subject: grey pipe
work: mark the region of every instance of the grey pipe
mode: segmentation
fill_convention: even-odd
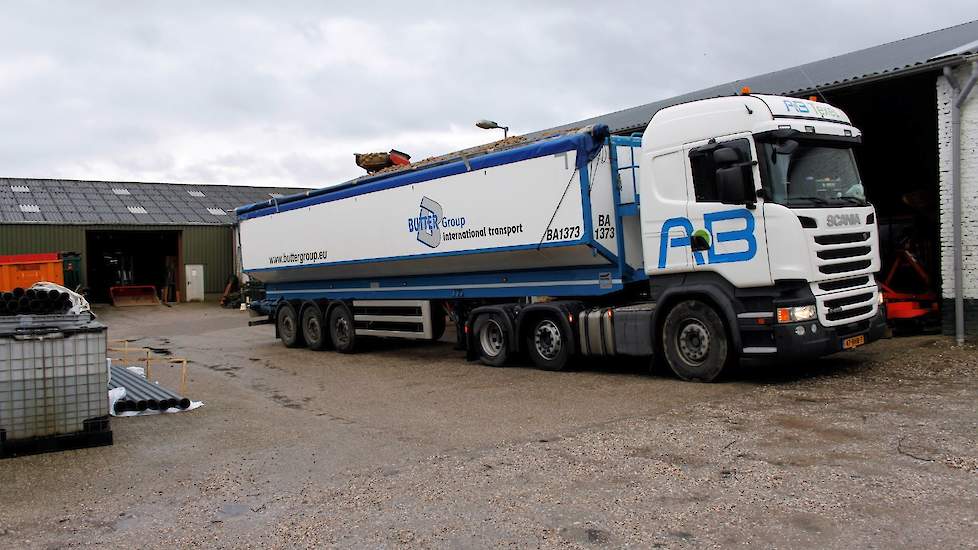
[[[124,381],[125,388],[131,387],[137,392],[148,395],[158,397],[166,397],[160,392],[150,383],[143,379],[135,375],[129,374],[131,375],[119,377]]]
[[[978,80],[978,64],[971,62],[972,72],[970,78],[963,87],[959,87],[951,67],[944,67],[943,73],[952,89],[951,114],[951,131],[952,137],[951,152],[953,252],[954,293],[955,309],[955,338],[958,345],[963,344],[965,337],[964,314],[963,279],[962,221],[961,176],[960,156],[961,142],[961,108]]]
[[[169,395],[165,390],[161,391],[159,387],[154,388],[144,382],[137,383],[133,383],[128,386],[132,390],[126,390],[138,399],[146,398],[148,408],[155,410],[154,405],[160,410],[164,410],[175,407],[179,407],[184,410],[190,406],[190,400],[179,396]],[[152,387],[152,392],[148,391]]]
[[[113,379],[109,386],[126,387],[128,405],[122,405],[126,407],[141,406],[141,402],[145,402],[146,408],[164,410],[175,407],[186,409],[191,405],[191,401],[161,386],[157,385],[122,367],[112,367]],[[135,401],[135,405],[131,404]]]

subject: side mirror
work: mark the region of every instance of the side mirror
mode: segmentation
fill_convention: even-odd
[[[742,167],[736,166],[726,168],[721,168],[716,170],[717,192],[719,201],[724,204],[744,204],[747,202],[745,192],[746,184]]]

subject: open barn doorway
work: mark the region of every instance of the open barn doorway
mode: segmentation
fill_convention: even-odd
[[[181,231],[153,231],[91,230],[86,232],[87,278],[90,299],[95,302],[110,302],[109,288],[115,286],[152,285],[160,298],[168,293],[170,301],[175,299],[180,268]]]
[[[940,330],[941,317],[939,308],[941,291],[940,219],[936,74],[928,73],[859,84],[825,93],[828,102],[843,109],[863,134],[863,144],[855,150],[867,197],[875,206],[880,231],[881,261],[880,282],[901,293],[921,297],[916,310],[905,309],[906,318],[898,318],[890,312],[890,322],[896,329],[917,330]]]

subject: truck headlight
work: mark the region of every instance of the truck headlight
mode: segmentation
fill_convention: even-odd
[[[777,310],[777,319],[779,323],[801,322],[811,320],[816,317],[816,309],[814,305],[808,305],[804,306],[779,308]]]
[[[884,294],[881,292],[879,292],[878,297],[878,305],[882,306],[883,304],[884,306]]]

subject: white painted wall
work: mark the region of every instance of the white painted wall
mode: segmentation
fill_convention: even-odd
[[[978,299],[978,89],[972,91],[962,108],[961,144],[962,218],[962,234],[964,269],[964,299]],[[945,77],[937,77],[938,140],[939,145],[942,292],[944,298],[953,298],[954,291],[951,159],[951,104],[953,92]],[[970,65],[956,69],[955,75],[960,85],[964,85],[970,75]]]

